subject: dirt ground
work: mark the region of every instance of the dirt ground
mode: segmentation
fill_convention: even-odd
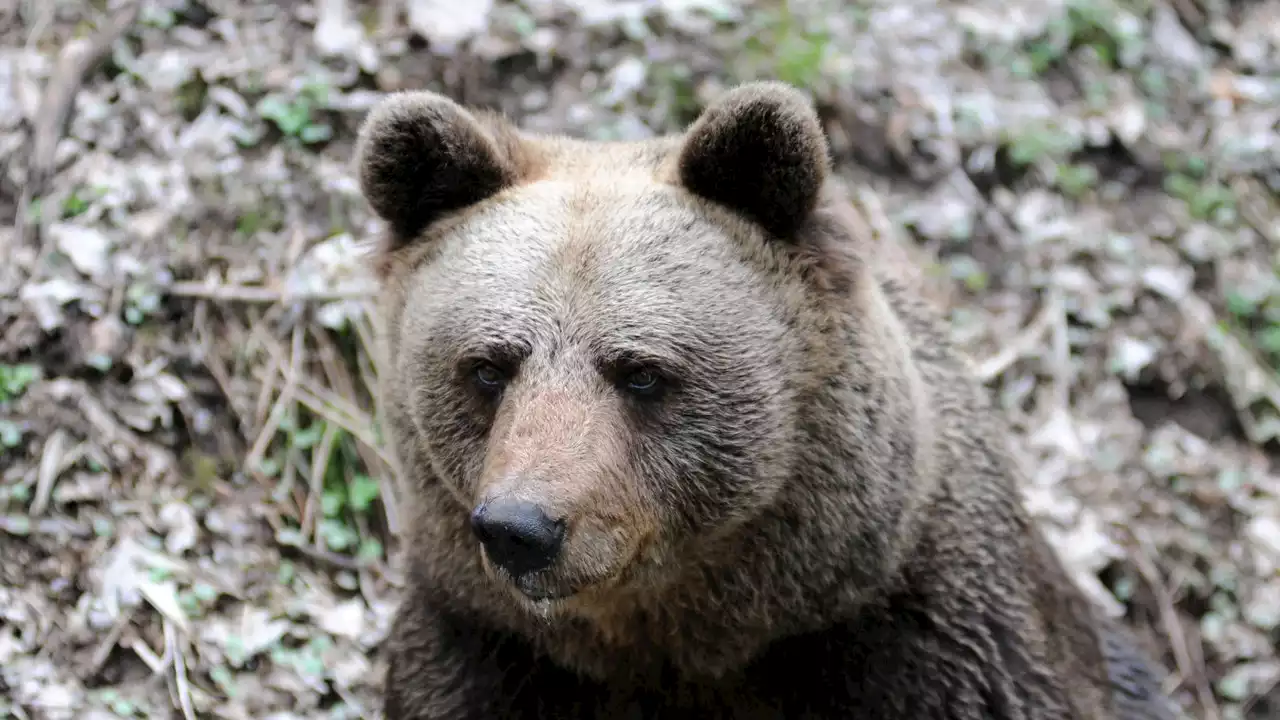
[[[937,0],[777,1],[421,0],[13,0],[0,4],[0,582],[0,716],[19,718],[375,718],[380,647],[398,597],[395,504],[374,396],[378,374],[362,252],[375,227],[349,172],[354,128],[383,91],[424,87],[507,112],[527,127],[609,139],[677,131],[719,90],[742,79],[776,77],[808,89],[823,112],[842,171],[855,181],[854,201],[872,226],[917,246],[951,311],[954,331],[1017,426],[1016,446],[1028,469],[1025,500],[1094,599],[1131,620],[1171,672],[1168,687],[1191,718],[1280,718],[1280,188],[1280,1],[1269,0]]]

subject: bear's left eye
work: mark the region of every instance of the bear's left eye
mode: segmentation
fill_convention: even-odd
[[[624,384],[627,390],[639,394],[649,394],[653,392],[658,388],[660,381],[658,376],[655,372],[645,369],[641,369],[630,373],[625,379]]]

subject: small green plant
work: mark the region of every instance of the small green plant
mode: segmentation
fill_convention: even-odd
[[[1276,281],[1271,291],[1263,296],[1250,296],[1238,291],[1229,292],[1226,297],[1226,307],[1230,320],[1230,324],[1242,334],[1248,337],[1264,361],[1273,369],[1280,373],[1280,266],[1276,270]]]
[[[39,367],[33,364],[18,364],[14,365],[0,365],[0,403],[12,401],[25,392],[28,387],[39,379],[41,374]]]
[[[134,701],[124,696],[119,691],[110,688],[99,691],[98,695],[98,701],[111,708],[112,713],[118,717],[127,718],[136,716],[140,710]]]
[[[801,87],[810,87],[821,74],[822,64],[826,55],[830,39],[824,35],[799,30],[782,36],[775,50],[777,54],[777,77],[783,81]]]
[[[1223,224],[1228,224],[1234,219],[1236,210],[1234,194],[1225,186],[1210,179],[1199,179],[1186,173],[1175,173],[1165,176],[1164,187],[1167,193],[1183,201],[1186,205],[1191,216],[1199,220],[1213,221]]]
[[[323,459],[323,483],[319,501],[320,512],[315,525],[315,533],[327,549],[336,552],[355,554],[360,559],[377,559],[383,555],[382,546],[376,539],[362,536],[358,528],[367,523],[375,501],[379,499],[381,488],[377,479],[364,472],[363,463],[356,449],[355,438],[339,427],[331,428],[325,420],[312,419],[304,426],[299,418],[286,417],[279,425],[284,441],[276,458],[265,458],[259,470],[270,476],[278,475],[285,464],[282,458],[287,452],[310,456],[327,435],[331,435],[332,450]],[[286,499],[289,479],[281,477],[279,499]],[[291,543],[302,540],[295,529],[285,533]]]
[[[950,258],[948,262],[948,272],[952,279],[960,280],[971,293],[980,293],[986,290],[989,284],[989,278],[983,267],[971,255],[959,254]]]
[[[194,121],[206,104],[210,86],[200,71],[196,70],[190,79],[180,85],[174,95],[174,100],[178,110],[186,120]]]
[[[1026,57],[1030,71],[1035,74],[1042,74],[1059,61],[1079,48],[1088,48],[1092,50],[1100,63],[1109,68],[1129,67],[1138,60],[1143,50],[1139,24],[1135,16],[1108,0],[1074,0],[1068,5],[1066,14],[1049,23],[1045,33],[1027,46]]]
[[[1095,187],[1099,181],[1099,174],[1093,166],[1089,165],[1065,163],[1056,165],[1052,183],[1065,194],[1074,198],[1079,198],[1089,190]]]
[[[66,219],[78,216],[87,211],[91,203],[105,194],[106,189],[101,187],[86,188],[82,187],[73,190],[64,200],[62,204],[62,218]]]
[[[700,105],[696,93],[691,70],[687,65],[675,63],[654,64],[649,71],[651,86],[656,96],[656,102],[661,107],[665,106],[667,115],[678,123],[691,123],[697,116],[700,110]]]
[[[128,286],[125,295],[125,305],[124,310],[125,320],[132,325],[138,325],[145,321],[147,317],[159,312],[161,305],[161,297],[158,291],[148,283],[142,282],[134,282]]]
[[[22,427],[15,422],[5,419],[0,419],[0,457],[7,451],[16,448],[22,442],[23,432]]]
[[[1081,138],[1062,129],[1049,120],[1042,123],[1026,127],[1006,140],[1009,161],[1017,167],[1023,167],[1047,160],[1060,162],[1084,146]]]
[[[329,124],[316,118],[317,111],[325,105],[328,92],[327,86],[313,82],[305,84],[299,93],[291,97],[281,93],[268,94],[257,103],[256,110],[260,116],[272,122],[285,135],[307,144],[312,144],[327,141],[332,137],[333,129]]]
[[[801,25],[801,18],[787,11],[779,11],[761,19],[762,30],[748,39],[746,43],[747,56],[755,63],[768,68],[767,74],[797,87],[812,88],[822,79],[822,70],[832,39],[824,32]]]
[[[173,10],[166,8],[152,7],[148,5],[141,10],[139,18],[139,23],[162,30],[167,30],[173,27],[177,21],[177,15]]]

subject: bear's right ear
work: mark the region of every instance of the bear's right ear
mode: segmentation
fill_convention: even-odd
[[[361,126],[354,152],[362,194],[379,216],[388,222],[392,231],[391,250],[413,242],[427,226],[449,213],[481,201],[516,183],[517,171],[510,153],[477,117],[447,97],[428,91],[397,92],[376,105]]]

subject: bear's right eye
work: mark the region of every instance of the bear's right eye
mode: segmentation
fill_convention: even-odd
[[[503,372],[492,364],[487,362],[481,362],[474,367],[472,371],[472,376],[478,385],[483,389],[489,391],[493,391],[501,389],[505,381],[505,376]]]

